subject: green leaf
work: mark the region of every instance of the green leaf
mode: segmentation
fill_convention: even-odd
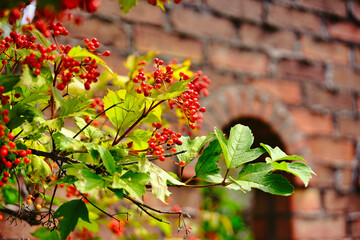
[[[48,77],[47,70],[44,78],[42,72],[46,70],[42,70],[41,72],[41,75],[35,76],[28,66],[29,65],[23,65],[22,72],[22,74],[20,78],[20,83],[22,86],[26,86],[31,87],[35,85],[40,88],[40,87],[49,85],[51,84],[51,80]]]
[[[127,14],[131,9],[132,8],[136,6],[137,6],[137,0],[119,0],[120,7],[122,11],[123,14]]]
[[[127,193],[128,191],[129,195],[140,201],[141,201],[141,196],[143,196],[146,192],[146,184],[150,179],[149,175],[145,173],[142,173],[129,171],[120,177],[118,175],[114,175],[114,179],[113,181],[112,188],[117,189],[124,189]]]
[[[43,113],[37,108],[30,105],[26,104],[17,103],[10,112],[9,115],[10,122],[7,125],[9,129],[14,129],[18,127],[26,121],[30,123],[37,121],[43,120]]]
[[[152,96],[156,98],[154,99],[161,100],[166,100],[177,97],[178,96],[186,90],[188,83],[193,79],[191,79],[184,81],[184,80],[173,83],[170,87],[166,92],[156,96],[155,94]]]
[[[106,112],[106,115],[112,123],[117,129],[127,127],[132,125],[138,118],[142,116],[145,99],[143,95],[128,92],[125,90],[120,90],[116,92],[109,90],[108,94],[103,98],[104,106],[106,109],[116,104],[122,103],[118,106],[116,106]]]
[[[140,129],[136,129],[127,136],[128,139],[132,141],[133,141],[135,151],[136,150],[149,148],[147,142],[151,136],[153,132],[153,131],[144,130]]]
[[[40,122],[42,127],[46,127],[46,128],[51,130],[54,131],[60,131],[63,127],[65,123],[63,118],[54,118],[56,119],[52,119],[43,121]]]
[[[83,97],[71,97],[67,99],[66,100],[62,105],[59,116],[61,117],[76,116],[80,116],[88,114],[88,113],[93,111],[93,110],[88,108],[86,109],[83,108],[88,107],[91,102],[91,100],[90,99],[86,99],[83,95]]]
[[[261,143],[259,144],[267,151],[271,158],[267,157],[266,160],[266,162],[271,163],[269,162],[278,161],[288,160],[293,161],[303,161],[305,160],[301,157],[296,155],[293,155],[289,156],[278,147],[272,148],[271,146]]]
[[[222,151],[221,147],[218,140],[215,140],[210,143],[208,147],[204,149],[203,154],[199,157],[198,161],[195,166],[196,177],[197,176],[201,178],[203,177],[203,176],[215,174],[219,172],[219,168],[216,163],[217,163],[221,155]]]
[[[58,240],[60,239],[58,234],[57,231],[51,231],[45,227],[41,227],[30,234],[35,237],[36,237],[40,240]]]
[[[19,199],[19,192],[14,188],[13,187],[6,184],[1,188],[2,194],[2,198],[6,204],[17,204]]]
[[[53,218],[57,218],[64,217],[60,220],[59,224],[59,228],[61,240],[65,240],[69,234],[73,231],[77,223],[79,218],[80,218],[85,221],[90,222],[89,217],[89,213],[87,208],[86,205],[83,200],[73,200],[68,202],[67,202],[60,206],[55,213],[54,212]]]
[[[92,140],[102,140],[106,135],[106,133],[105,133],[98,128],[97,128],[90,125],[86,127],[82,132],[86,136]],[[75,117],[74,119],[77,126],[81,129],[86,126],[86,123],[84,119],[80,117]]]
[[[0,86],[4,87],[4,93],[11,91],[17,84],[20,80],[20,75],[11,75],[7,76],[3,75],[0,75]]]
[[[238,124],[231,128],[229,137],[227,145],[228,152],[228,156],[226,164],[228,168],[236,168],[243,164],[254,160],[265,152],[263,149],[258,148],[254,149],[250,149],[251,145],[253,144],[254,138],[251,131],[249,127],[239,124]]]
[[[67,137],[63,134],[59,132],[55,132],[52,136],[56,147],[57,147],[57,150],[64,151],[68,151],[73,152],[86,150],[83,142],[75,139],[73,138]]]
[[[77,189],[84,193],[87,193],[92,190],[98,188],[104,188],[109,184],[103,178],[98,175],[94,173],[89,170],[84,170],[86,169],[82,170],[81,171],[81,177],[86,181],[77,181],[75,185],[76,185]]]
[[[223,155],[227,166],[231,165],[230,164],[230,161],[228,157],[228,148],[227,144],[228,144],[225,138],[225,136],[221,130],[215,127],[214,130],[216,136],[219,142],[222,149]]]
[[[244,167],[240,172],[238,176],[234,182],[239,185],[243,189],[249,191],[253,188],[256,188],[265,192],[273,194],[286,196],[292,194],[294,189],[287,179],[280,175],[276,174],[269,174],[275,168],[271,164],[263,163],[256,163],[254,164],[249,164]]]
[[[78,181],[78,178],[72,175],[68,175],[64,176],[59,179],[57,179],[57,181],[49,185],[51,186],[60,184],[64,184],[68,185],[73,184],[77,181]]]
[[[97,63],[103,66],[112,74],[113,74],[113,72],[106,64],[102,59],[90,52],[86,49],[79,46],[75,46],[77,47],[74,47],[69,51],[68,56],[73,58],[77,60],[82,60],[86,58],[87,57],[91,57],[91,58],[96,60]]]
[[[283,162],[277,163],[279,162],[272,162],[271,164],[274,166],[275,170],[285,171],[290,173],[300,178],[303,182],[306,188],[307,186],[309,181],[312,176],[311,175],[311,174],[315,174],[311,168],[304,163],[300,162],[290,162],[292,163]]]
[[[189,137],[181,137],[180,140],[181,140],[183,144],[179,146],[176,147],[177,151],[185,151],[187,152],[178,155],[179,162],[180,161],[185,161],[186,163],[187,164],[196,158],[203,147],[206,144],[210,141],[216,137],[212,133],[207,136],[205,136],[197,137],[192,140],[191,141]]]
[[[98,149],[102,160],[105,167],[111,175],[112,174],[115,172],[116,172],[116,168],[115,161],[113,157],[109,151],[103,147],[102,146],[98,146]]]
[[[140,172],[149,173],[150,177],[150,182],[152,186],[152,191],[153,195],[162,201],[165,202],[165,201],[171,193],[168,190],[167,183],[168,181],[173,184],[178,185],[184,185],[184,184],[173,177],[156,165],[144,158],[142,158],[139,162],[139,168]]]
[[[41,158],[37,156],[32,154],[33,155],[29,155],[30,160],[31,171],[28,172],[28,176],[35,182],[39,182],[39,181],[44,179],[48,176],[51,175],[52,172],[48,164]]]

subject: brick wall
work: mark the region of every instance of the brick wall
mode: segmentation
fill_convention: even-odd
[[[139,6],[131,11],[128,15],[122,16],[116,0],[103,0],[103,5],[98,13],[85,21],[85,27],[69,26],[70,33],[80,40],[85,36],[94,36],[112,50],[113,54],[109,62],[118,73],[127,73],[121,64],[127,55],[155,50],[164,60],[170,60],[175,57],[181,60],[191,57],[195,69],[201,69],[212,79],[211,94],[204,102],[208,109],[203,131],[211,131],[214,125],[221,128],[233,120],[244,116],[258,118],[266,122],[274,128],[282,139],[290,153],[304,155],[317,173],[307,189],[299,189],[290,199],[290,206],[292,230],[292,239],[360,239],[360,215],[359,172],[360,141],[360,2],[353,0],[185,0],[179,5],[172,5],[164,12],[147,4],[145,0],[139,0]]]

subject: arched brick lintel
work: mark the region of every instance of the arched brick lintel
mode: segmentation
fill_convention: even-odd
[[[207,112],[205,113],[203,127],[200,134],[205,134],[213,131],[213,126],[221,129],[232,121],[244,117],[250,117],[259,119],[270,125],[279,135],[286,146],[288,154],[296,154],[305,157],[310,156],[310,152],[303,137],[304,134],[298,129],[291,113],[285,104],[272,94],[256,87],[240,85],[234,85],[220,88],[201,103],[207,108]]]

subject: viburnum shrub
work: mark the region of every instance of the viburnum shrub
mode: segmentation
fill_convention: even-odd
[[[8,214],[8,222],[18,219],[40,227],[32,235],[41,239],[92,239],[99,230],[99,225],[106,225],[114,235],[121,236],[129,228],[141,228],[140,220],[132,221],[136,216],[128,214],[135,209],[142,211],[149,223],[154,220],[159,221],[164,234],[170,234],[163,226],[167,214],[179,217],[179,228],[188,237],[191,229],[185,219],[190,216],[177,205],[166,211],[149,206],[146,201],[148,189],[158,199],[167,204],[171,203],[169,186],[180,188],[206,188],[221,186],[235,190],[250,191],[253,187],[272,194],[291,195],[294,188],[284,176],[274,173],[281,170],[299,177],[306,186],[313,173],[300,156],[289,156],[277,147],[261,144],[261,148],[251,149],[254,137],[248,127],[239,124],[233,127],[227,140],[219,128],[206,136],[190,137],[201,125],[206,112],[200,100],[208,95],[209,78],[200,71],[194,73],[189,70],[190,61],[178,64],[175,60],[166,64],[152,53],[139,57],[130,55],[125,65],[129,70],[129,76],[118,76],[104,63],[110,51],[98,52],[101,43],[95,38],[84,39],[82,46],[61,45],[63,38],[69,34],[61,22],[69,17],[72,9],[79,8],[90,13],[96,11],[100,4],[100,0],[66,0],[48,1],[14,0],[0,2],[0,73],[0,186],[1,192],[0,211]],[[94,90],[110,81],[114,87],[101,98]],[[136,1],[119,0],[124,13],[136,5]],[[185,167],[194,168],[195,175],[187,180],[182,177]],[[165,162],[177,168],[177,172],[168,172],[157,163]],[[265,162],[252,162],[265,153],[269,154]],[[167,115],[176,116],[179,122],[169,124]],[[163,7],[165,1],[149,2]],[[238,170],[236,175],[228,174],[233,169]]]

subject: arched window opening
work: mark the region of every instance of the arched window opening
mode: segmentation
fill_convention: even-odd
[[[251,193],[251,203],[249,209],[244,210],[244,218],[248,219],[254,239],[259,240],[268,240],[272,239],[283,240],[291,239],[292,232],[291,223],[291,217],[290,198],[288,197],[277,196],[265,193],[261,191],[253,190]],[[244,117],[232,121],[227,125],[225,126],[223,130],[225,134],[229,135],[231,127],[237,124],[242,124],[247,126],[251,129],[254,136],[254,142],[251,148],[259,147],[261,143],[265,143],[273,147],[277,146],[286,152],[286,146],[280,137],[270,125],[258,118],[248,117]],[[256,161],[265,161],[265,155]]]

